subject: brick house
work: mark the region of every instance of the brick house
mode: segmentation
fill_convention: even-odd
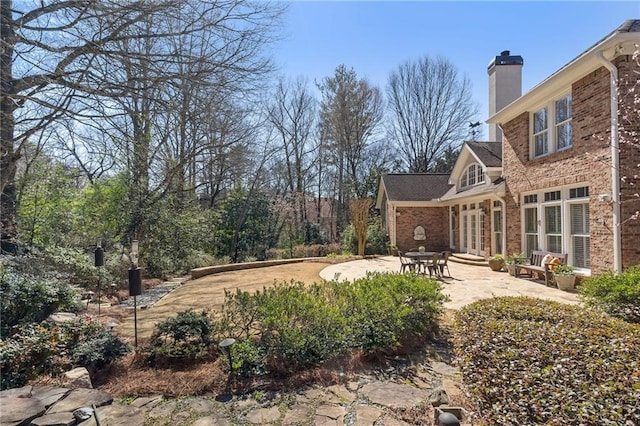
[[[528,253],[537,249],[568,253],[568,262],[584,274],[599,273],[608,270],[620,271],[624,267],[640,263],[640,221],[632,218],[640,209],[638,190],[640,170],[639,118],[638,105],[634,105],[632,87],[640,91],[638,59],[632,55],[640,43],[640,20],[629,20],[524,95],[520,95],[522,58],[504,51],[489,63],[489,138],[497,142],[465,143],[448,182],[451,186],[447,192],[430,200],[429,209],[445,209],[449,212],[438,228],[448,230],[449,248],[487,257],[495,253]],[[404,233],[398,224],[389,226],[395,219],[384,194],[378,194],[378,206],[388,225],[391,241],[404,242]],[[395,205],[409,200],[396,199]],[[383,176],[380,189],[386,189]],[[496,162],[501,157],[501,168]],[[425,180],[421,185],[431,185]]]

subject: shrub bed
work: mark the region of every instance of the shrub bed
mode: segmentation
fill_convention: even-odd
[[[179,340],[181,351],[173,351],[171,355],[191,354],[195,351],[206,352],[206,347],[217,349],[215,345],[224,338],[233,337],[238,341],[231,348],[234,369],[243,376],[269,373],[287,374],[320,364],[327,360],[353,349],[361,350],[366,354],[382,349],[398,347],[403,340],[433,330],[446,298],[441,292],[441,286],[438,282],[415,275],[382,274],[377,273],[351,283],[332,282],[309,285],[296,281],[278,283],[254,294],[240,291],[226,293],[222,313],[208,326],[214,335],[210,342],[201,334],[202,328],[197,326],[202,319],[180,328],[182,339],[158,340],[163,333],[157,332],[152,347],[170,348]],[[188,315],[182,312],[178,317]],[[209,354],[217,352],[209,349]]]
[[[587,305],[598,308],[612,315],[623,319],[629,322],[640,323],[640,265],[636,265],[619,274],[607,273],[585,279],[579,288],[581,296]]]
[[[524,297],[503,297],[479,301],[467,306],[458,313],[456,323],[455,351],[468,389],[476,399],[483,418],[490,425],[538,424],[557,425],[623,425],[640,424],[640,356],[640,327],[579,307]]]

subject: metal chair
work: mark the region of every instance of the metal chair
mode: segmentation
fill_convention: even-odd
[[[451,251],[444,251],[440,253],[441,258],[438,264],[440,271],[441,275],[444,276],[444,269],[446,268],[448,273],[447,277],[452,278],[450,271],[448,267],[448,259],[451,255]]]
[[[400,257],[401,267],[401,273],[405,273],[408,268],[411,272],[415,272],[415,264],[409,258],[404,255],[404,252],[398,251],[399,259]]]
[[[440,253],[434,253],[432,257],[426,264],[426,266],[429,272],[429,277],[431,278],[434,273],[436,275],[436,277],[440,277],[439,263],[440,259]]]

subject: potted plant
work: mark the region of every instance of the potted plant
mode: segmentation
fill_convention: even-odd
[[[501,254],[496,254],[491,257],[488,260],[489,267],[490,267],[492,271],[502,271],[503,268],[505,264],[505,260],[503,255]]]
[[[398,256],[398,247],[395,245],[390,245],[389,248],[389,254],[393,256]]]
[[[523,259],[523,254],[522,253],[518,254],[508,255],[505,260],[506,267],[508,272],[511,276],[515,276],[516,274],[516,265],[518,264],[522,264],[524,260]]]
[[[558,289],[566,291],[574,289],[576,277],[575,271],[573,267],[568,265],[559,265],[553,269],[553,273]]]

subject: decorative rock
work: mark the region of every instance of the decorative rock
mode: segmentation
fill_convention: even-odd
[[[152,395],[152,396],[136,398],[130,405],[140,408],[144,407],[148,409],[153,407],[160,403],[163,399],[163,395]]]
[[[295,404],[291,409],[286,412],[283,422],[284,426],[292,425],[305,424],[310,423],[309,418],[310,410],[309,406],[300,404]]]
[[[23,387],[19,388],[8,389],[0,392],[0,397],[8,397],[23,398],[27,398],[32,397],[33,387],[28,385]]]
[[[430,397],[430,402],[433,407],[438,407],[442,405],[445,405],[449,403],[449,396],[448,398],[446,391],[441,387],[437,387],[433,392]]]
[[[375,407],[368,406],[360,405],[355,407],[356,415],[356,419],[355,426],[371,426],[382,416],[383,412],[379,409]]]
[[[29,424],[29,421],[45,413],[45,407],[38,399],[30,398],[8,397],[2,397],[0,400],[0,424]]]
[[[198,419],[194,422],[192,426],[229,426],[232,424],[228,420],[222,417],[206,416],[208,417],[203,417]]]
[[[265,424],[273,422],[280,418],[280,414],[278,406],[274,406],[269,408],[261,408],[253,410],[248,413],[246,417],[247,421],[253,424]]]
[[[113,397],[109,394],[100,390],[90,389],[76,389],[71,391],[67,397],[54,404],[53,406],[49,408],[48,414],[63,412],[68,411],[70,412],[82,407],[85,407],[94,405],[97,407],[113,403]]]
[[[35,387],[32,393],[32,397],[40,400],[46,408],[48,408],[67,395],[71,390],[71,389],[52,386],[44,386],[42,387]]]
[[[72,320],[76,318],[76,314],[72,313],[64,312],[60,312],[50,315],[46,320],[55,324],[61,324]]]
[[[79,408],[72,413],[73,417],[79,421],[82,421],[87,420],[93,416],[94,412],[93,408],[91,407],[81,407],[83,408]]]
[[[442,413],[438,416],[438,425],[441,426],[460,426],[460,423],[457,417],[450,413],[446,412]]]
[[[116,426],[143,426],[145,422],[144,412],[138,408],[130,405],[109,405],[97,409],[96,413],[101,425]]]
[[[322,405],[316,410],[315,423],[317,426],[324,425],[343,425],[344,423],[345,408],[341,406],[331,405]]]
[[[63,382],[64,386],[73,389],[84,388],[91,389],[93,388],[91,380],[89,373],[87,369],[83,367],[78,367],[64,373],[63,376]]]
[[[361,389],[364,396],[374,403],[382,406],[386,406],[395,409],[411,408],[428,398],[429,394],[425,391],[408,385],[404,385],[393,383],[374,382],[366,385]]]
[[[31,425],[34,426],[72,426],[76,424],[76,419],[72,413],[59,413],[46,415],[32,420]]]

